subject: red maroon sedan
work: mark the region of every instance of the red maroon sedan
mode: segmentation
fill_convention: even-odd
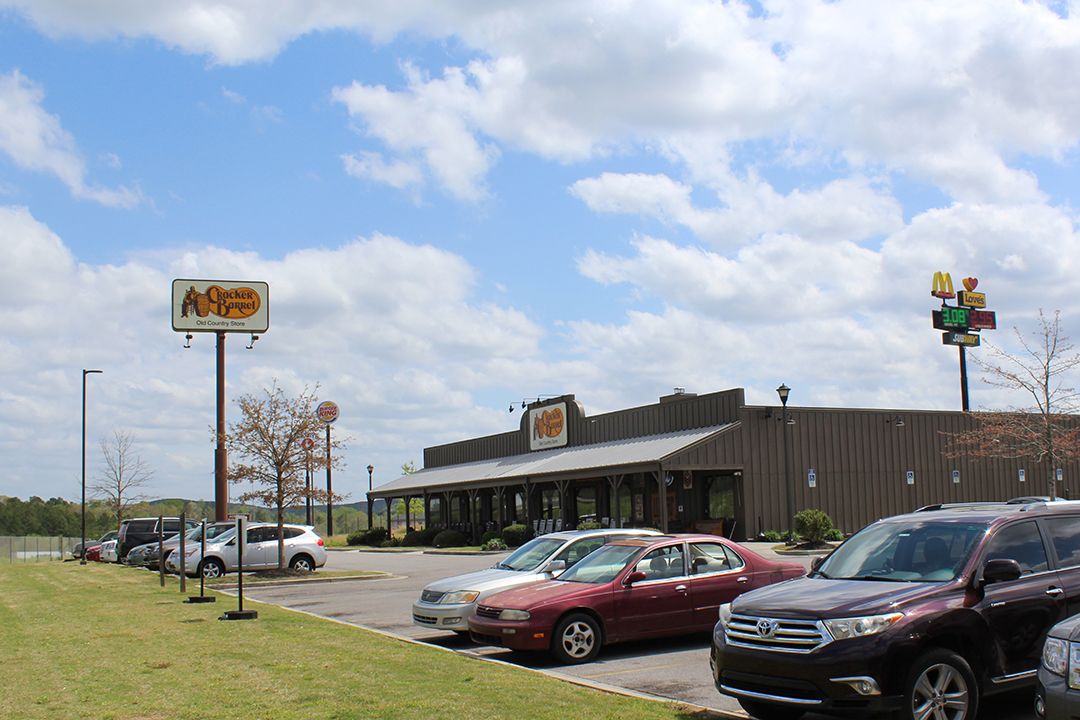
[[[623,641],[711,631],[718,619],[718,607],[746,591],[807,573],[800,564],[771,561],[731,541],[712,535],[684,534],[614,540],[592,553],[554,580],[514,588],[486,598],[468,624],[474,642],[520,650],[548,650],[563,663],[584,663],[596,657],[602,645]]]

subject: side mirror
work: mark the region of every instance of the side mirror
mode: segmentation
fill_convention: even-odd
[[[554,575],[553,576],[562,572],[566,569],[566,562],[563,560],[553,560],[544,568],[543,572]]]
[[[641,571],[635,571],[628,574],[624,580],[624,584],[629,586],[641,581],[645,580],[647,576],[645,572]]]
[[[816,572],[823,562],[823,558],[820,556],[815,556],[811,561],[810,568],[811,572]]]
[[[1011,559],[999,558],[988,560],[983,567],[983,584],[989,584],[995,582],[1000,582],[1011,581],[1017,579],[1022,576],[1022,571],[1018,561]]]

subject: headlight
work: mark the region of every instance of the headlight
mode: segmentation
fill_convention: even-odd
[[[1042,654],[1042,664],[1050,672],[1060,676],[1065,676],[1068,664],[1069,650],[1069,643],[1064,640],[1056,638],[1048,637],[1045,642]]]
[[[1080,643],[1069,642],[1069,663],[1068,684],[1071,689],[1080,689]]]
[[[465,604],[474,602],[480,593],[473,591],[457,591],[448,593],[440,600],[440,604]]]
[[[502,620],[522,621],[530,619],[530,614],[527,610],[504,609],[500,612],[499,619]]]
[[[882,632],[903,617],[903,613],[892,613],[887,614],[859,617],[823,620],[824,624],[835,640],[839,640],[876,634]]]
[[[719,606],[718,615],[719,613],[719,621],[722,627],[726,628],[730,620],[732,614],[731,605],[730,603],[724,603]]]

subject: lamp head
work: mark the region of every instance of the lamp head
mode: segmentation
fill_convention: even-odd
[[[777,393],[783,405],[786,406],[791,389],[784,384],[781,384],[776,390]]]

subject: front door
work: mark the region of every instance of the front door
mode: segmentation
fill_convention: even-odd
[[[1044,544],[1035,520],[1005,526],[992,540],[983,561],[1002,558],[1015,560],[1021,565],[1022,577],[1012,581],[994,583],[986,586],[982,602],[995,644],[999,662],[1005,676],[1034,671],[1038,668],[1043,642],[1050,628],[1065,616],[1066,599],[1057,574],[1050,568]]]
[[[654,549],[642,557],[629,572],[641,571],[645,573],[646,578],[630,586],[623,586],[615,590],[615,608],[620,638],[626,639],[675,634],[685,631],[691,615],[691,601],[682,542]]]

